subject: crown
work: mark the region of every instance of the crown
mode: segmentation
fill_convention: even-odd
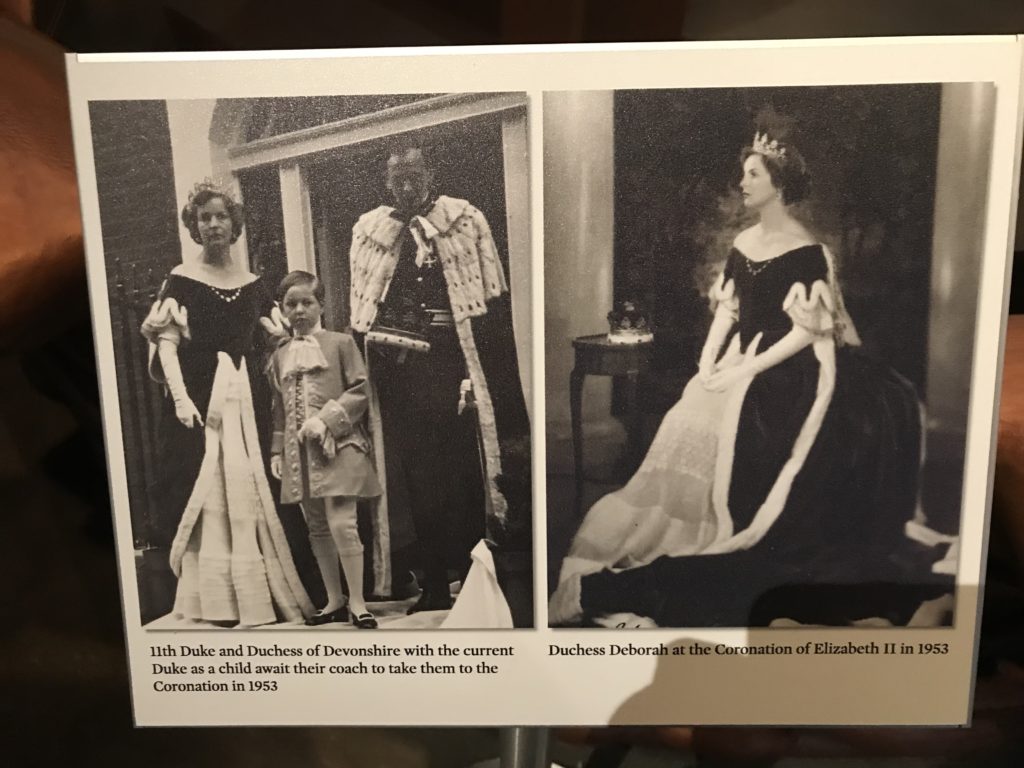
[[[638,344],[653,341],[653,328],[650,319],[636,301],[626,300],[617,303],[614,309],[608,313],[609,331],[607,338],[610,343],[621,344]]]
[[[752,144],[753,151],[759,154],[778,160],[784,159],[786,155],[786,148],[780,145],[777,139],[769,140],[767,132],[763,133],[756,132]]]
[[[650,321],[645,311],[635,301],[627,300],[617,303],[614,309],[606,315],[613,331],[626,331],[630,330],[643,331],[650,330]]]

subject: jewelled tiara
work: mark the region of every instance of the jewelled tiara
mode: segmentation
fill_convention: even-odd
[[[763,133],[756,132],[752,144],[753,151],[757,153],[777,160],[781,160],[785,159],[786,153],[786,148],[780,145],[778,140],[773,139],[769,141],[767,132]]]
[[[227,199],[234,203],[238,202],[227,186],[207,178],[202,181],[196,183],[188,195],[188,203],[191,205],[196,197],[201,193],[208,192],[220,197]]]

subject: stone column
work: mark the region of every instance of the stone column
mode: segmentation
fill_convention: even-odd
[[[548,472],[569,474],[572,470],[569,382],[573,361],[572,338],[607,331],[606,313],[611,309],[613,292],[614,174],[613,95],[610,91],[545,93],[543,105],[544,143],[544,186],[545,248],[544,257],[546,404]],[[584,440],[588,463],[607,461],[624,444],[623,429],[610,415],[610,379],[589,377],[583,393]]]
[[[928,419],[927,463],[923,491],[924,512],[930,525],[950,533],[957,531],[963,467],[963,450],[967,424],[967,409],[977,316],[993,125],[995,91],[991,83],[946,83],[942,87],[937,164],[928,345],[926,400]]]

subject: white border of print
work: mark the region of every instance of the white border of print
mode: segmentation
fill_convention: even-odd
[[[136,722],[141,725],[498,725],[691,723],[957,725],[970,721],[980,583],[986,548],[996,422],[1021,136],[1021,45],[1016,37],[992,37],[685,44],[536,46],[485,48],[68,56],[69,81],[114,514]],[[527,91],[530,96],[533,275],[542,275],[541,94],[546,90],[673,88],[993,81],[997,98],[968,435],[956,627],[938,630],[857,630],[857,642],[946,642],[949,655],[765,657],[712,656],[679,665],[669,686],[654,678],[659,658],[647,656],[551,656],[548,646],[673,645],[683,641],[738,645],[847,639],[841,630],[771,630],[770,637],[744,630],[656,630],[640,633],[551,630],[546,628],[544,445],[543,429],[534,429],[535,525],[538,629],[512,632],[346,633],[333,643],[350,647],[435,645],[515,647],[515,657],[498,659],[499,673],[485,676],[282,676],[276,693],[161,693],[154,691],[147,637],[140,626],[100,224],[87,104],[90,100],[207,98],[347,94]],[[306,650],[325,639],[322,633],[240,631],[169,634],[168,642],[210,646],[269,645]],[[542,344],[534,344],[534,425],[544,425]],[[536,339],[541,338],[544,299],[541,281],[534,279],[533,314]]]

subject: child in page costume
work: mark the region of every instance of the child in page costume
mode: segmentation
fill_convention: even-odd
[[[360,629],[376,629],[377,621],[367,609],[363,598],[363,548],[357,525],[357,500],[379,497],[381,491],[370,458],[370,442],[363,422],[369,398],[365,365],[355,342],[350,335],[322,330],[320,325],[323,297],[323,285],[310,273],[295,271],[285,277],[280,288],[282,310],[295,335],[281,342],[271,361],[271,376],[275,386],[272,473],[282,481],[282,503],[300,503],[308,525],[311,546],[329,598],[326,607],[306,620],[310,626],[349,619],[339,573],[339,558],[348,586],[353,625]]]

